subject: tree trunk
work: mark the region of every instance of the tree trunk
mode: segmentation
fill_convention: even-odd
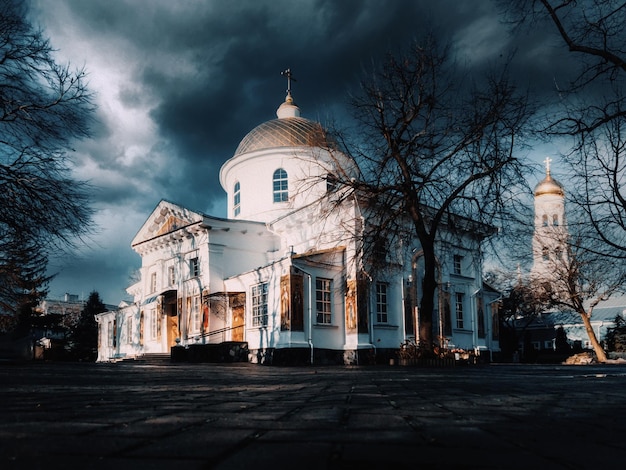
[[[422,296],[420,304],[419,327],[419,343],[425,350],[430,351],[433,349],[433,312],[435,303],[434,298],[437,285],[436,278],[436,262],[434,254],[434,249],[424,250],[424,277],[422,281]]]
[[[590,318],[586,312],[579,312],[582,318],[584,326],[589,338],[591,343],[598,362],[603,363],[607,362],[607,357],[604,350],[598,341],[594,331],[591,324]]]

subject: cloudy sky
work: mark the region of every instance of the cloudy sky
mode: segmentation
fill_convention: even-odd
[[[262,122],[274,118],[276,109],[285,97],[286,82],[279,72],[290,67],[294,74],[293,95],[304,117],[324,122],[345,120],[348,91],[357,84],[363,69],[387,52],[404,46],[431,30],[454,45],[456,57],[477,68],[500,63],[514,51],[513,72],[523,86],[553,94],[554,83],[564,78],[565,61],[562,46],[551,30],[511,36],[491,0],[212,0],[30,0],[32,23],[42,28],[57,51],[57,61],[88,69],[90,87],[97,97],[98,113],[93,138],[78,144],[73,155],[77,178],[89,180],[98,188],[93,194],[98,231],[77,253],[53,260],[52,269],[59,273],[51,285],[50,298],[61,298],[66,291],[85,297],[95,289],[107,303],[116,304],[128,296],[125,291],[141,260],[129,247],[132,239],[161,198],[212,215],[225,216],[226,197],[217,179],[220,165],[232,156],[243,135]],[[534,150],[540,162],[552,150],[542,147]]]

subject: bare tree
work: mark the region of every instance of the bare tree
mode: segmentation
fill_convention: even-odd
[[[92,212],[89,206],[88,187],[85,183],[73,179],[67,153],[75,139],[88,136],[93,107],[92,98],[86,87],[84,70],[72,71],[68,65],[60,66],[53,60],[53,50],[40,31],[35,30],[25,19],[26,11],[24,3],[16,0],[0,0],[0,254],[15,248],[16,236],[29,241],[29,250],[24,250],[21,256],[47,256],[49,248],[67,246],[78,236],[89,233]],[[10,274],[2,271],[2,283],[8,283],[11,279]]]
[[[408,236],[418,239],[423,253],[424,275],[421,287],[419,326],[419,342],[428,349],[433,346],[433,315],[438,284],[437,245],[446,234],[473,233],[478,239],[489,235],[491,226],[509,209],[508,205],[513,202],[512,193],[524,179],[525,165],[518,156],[518,137],[528,116],[527,101],[507,81],[505,73],[472,79],[470,74],[452,61],[447,49],[440,47],[431,36],[420,43],[414,42],[406,53],[395,55],[391,54],[362,81],[360,90],[352,98],[352,106],[358,127],[352,143],[345,143],[348,152],[359,165],[359,177],[344,182],[342,173],[335,178],[368,198],[375,223],[366,229],[364,246],[372,246],[369,258],[375,260],[377,253],[388,251],[390,241]]]
[[[563,160],[568,164],[572,174],[572,187],[577,189],[574,200],[586,213],[599,241],[605,244],[605,254],[626,259],[626,188],[623,181],[626,164],[624,152],[624,121],[626,117],[626,97],[624,86],[626,75],[626,5],[620,0],[591,0],[582,2],[573,0],[524,0],[516,2],[501,1],[509,21],[518,26],[524,24],[539,28],[546,24],[551,24],[567,49],[572,53],[580,67],[578,72],[569,85],[558,90],[558,96],[565,97],[549,107],[543,131],[549,136],[564,137],[573,144]]]
[[[548,306],[568,309],[579,313],[598,362],[607,362],[606,353],[599,342],[591,325],[591,320],[594,308],[601,302],[606,300],[616,293],[623,292],[626,286],[626,269],[621,262],[612,262],[588,245],[595,243],[595,238],[588,235],[591,228],[587,223],[569,223],[567,232],[559,228],[552,233],[555,250],[545,251],[543,260],[547,263],[548,273],[539,278],[531,279],[531,285],[537,296],[548,300]]]

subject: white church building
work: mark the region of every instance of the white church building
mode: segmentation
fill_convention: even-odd
[[[368,224],[368,210],[363,197],[345,197],[347,192],[330,175],[357,171],[353,161],[338,149],[319,123],[303,118],[289,93],[277,111],[277,118],[260,124],[243,138],[232,157],[220,168],[220,182],[227,195],[227,218],[213,217],[165,200],[160,201],[131,242],[132,249],[141,257],[140,280],[126,290],[135,300],[96,317],[99,325],[98,361],[112,361],[146,355],[171,353],[173,357],[196,357],[213,346],[228,345],[228,354],[244,350],[250,362],[273,364],[359,364],[390,361],[405,341],[419,341],[417,323],[420,293],[419,242],[413,239],[386,254],[384,268],[369,272],[362,245],[364,227]],[[496,293],[483,287],[481,244],[486,232],[467,232],[453,242],[439,241],[438,254],[440,286],[433,318],[433,337],[442,345],[481,353],[486,357],[499,350]]]

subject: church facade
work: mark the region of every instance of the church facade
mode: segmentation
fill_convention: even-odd
[[[418,330],[420,287],[420,244],[413,238],[385,252],[384,266],[370,272],[364,253],[362,233],[368,222],[367,203],[359,196],[350,197],[331,175],[341,172],[348,178],[357,170],[351,158],[339,151],[320,124],[302,117],[289,92],[277,111],[277,118],[260,124],[243,138],[234,154],[221,168],[220,181],[228,197],[227,218],[213,217],[162,199],[130,243],[141,259],[140,280],[127,289],[134,302],[123,302],[117,310],[98,315],[99,333],[98,361],[109,361],[214,344],[246,344],[250,362],[273,364],[292,363],[334,363],[353,364],[388,361],[406,341],[419,341]],[[435,311],[426,313],[433,316],[433,336],[440,345],[485,354],[499,350],[496,292],[483,288],[481,246],[485,233],[468,230],[453,242],[438,242],[439,284]]]

